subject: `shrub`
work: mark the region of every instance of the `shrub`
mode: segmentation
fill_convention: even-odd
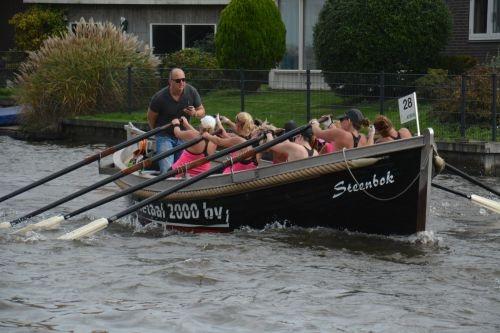
[[[94,23],[91,19],[88,23],[81,19],[75,30],[62,37],[51,37],[45,41],[39,51],[31,52],[26,62],[22,64],[16,82],[18,86],[17,97],[19,103],[29,105],[23,115],[23,124],[27,131],[45,129],[49,131],[57,130],[61,120],[68,117],[99,112],[111,112],[123,109],[127,104],[127,69],[130,65],[133,69],[132,91],[140,90],[141,94],[134,95],[133,103],[144,105],[143,96],[149,98],[158,87],[155,76],[155,69],[159,62],[157,58],[153,56],[148,48],[141,51],[142,45],[135,36],[122,32],[110,23]]]
[[[465,118],[466,124],[479,124],[488,127],[491,125],[492,82],[492,69],[486,66],[476,66],[467,72],[465,77],[466,81],[466,99]],[[462,102],[461,85],[462,76],[455,76],[450,80],[449,89],[438,90],[438,98],[434,105],[433,111],[432,115],[442,121],[451,122],[455,122],[460,121],[460,115]],[[500,94],[497,94],[496,104],[500,103]]]
[[[423,72],[434,64],[440,51],[444,48],[451,30],[451,19],[447,8],[442,0],[388,0],[384,1],[370,0],[327,0],[319,15],[318,21],[314,29],[314,49],[319,68],[326,72],[361,72],[370,73],[384,71],[390,73],[401,71]],[[327,76],[326,81],[330,84],[335,79]]]
[[[500,48],[498,51],[497,49],[497,54],[490,57],[488,55],[486,62],[485,61],[485,66],[493,68],[500,68]]]
[[[218,68],[217,61],[214,55],[195,48],[188,48],[166,55],[163,59],[164,68],[165,67],[169,69],[175,67],[183,68],[189,83],[191,84],[202,94],[209,90],[214,89],[217,85],[217,80],[220,74],[216,69]],[[168,73],[165,73],[163,80],[165,85]]]
[[[204,39],[194,41],[193,48],[199,49],[201,51],[213,54],[215,54],[215,37],[213,33],[211,33],[206,35]]]
[[[48,37],[59,35],[67,31],[66,23],[64,19],[64,15],[62,11],[55,9],[38,6],[34,6],[29,8],[27,11],[15,14],[9,21],[9,24],[13,25],[15,32],[15,45],[18,50],[29,51],[37,50]]]
[[[455,75],[459,75],[464,73],[468,71],[478,64],[477,59],[471,56],[465,55],[456,55],[454,56],[442,56],[439,60],[437,64],[439,68],[447,70],[450,74]]]
[[[450,77],[447,70],[443,69],[434,69],[430,68],[425,76],[421,77],[415,81],[417,92],[420,98],[431,99],[437,99],[443,96],[446,96],[449,89],[448,89],[452,79]]]
[[[275,67],[282,58],[285,52],[285,27],[277,7],[273,0],[232,0],[226,8],[222,11],[215,38],[216,56],[221,67],[235,69],[263,69],[267,70]]]

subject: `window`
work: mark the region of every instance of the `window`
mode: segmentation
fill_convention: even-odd
[[[309,0],[304,2],[304,69],[316,69],[316,64],[313,45],[313,33],[314,27],[318,20],[319,14],[324,4],[325,0]]]
[[[286,30],[286,52],[279,66],[282,69],[314,69],[316,65],[313,46],[313,30],[318,20],[318,15],[326,0],[279,0],[278,5]]]
[[[286,69],[299,69],[299,34],[300,36],[299,27],[300,29],[299,20],[299,0],[281,0],[279,3],[279,9],[286,28],[286,51],[279,68]]]
[[[469,40],[485,40],[500,39],[500,0],[470,0],[469,29]]]
[[[196,41],[203,40],[207,35],[215,33],[215,25],[211,24],[210,25],[192,24],[151,24],[151,38],[150,43],[153,49],[153,54],[159,54],[172,53],[187,48],[192,47]]]

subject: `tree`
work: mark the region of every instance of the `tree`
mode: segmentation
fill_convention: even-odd
[[[445,46],[451,30],[451,19],[448,9],[442,0],[327,0],[320,13],[318,21],[314,29],[314,46],[316,58],[320,68],[326,72],[377,72],[382,71],[389,72],[406,71],[423,72],[437,61],[439,53]]]
[[[59,10],[37,6],[31,7],[26,11],[15,14],[9,21],[9,24],[14,25],[15,35],[15,42],[17,50],[26,51],[33,51],[38,49],[47,38],[63,33],[67,31],[66,22],[65,23],[63,12]]]
[[[226,8],[222,11],[215,38],[216,54],[219,65],[224,68],[263,69],[267,70],[276,66],[282,58],[285,52],[285,27],[278,9],[273,0],[232,0]]]

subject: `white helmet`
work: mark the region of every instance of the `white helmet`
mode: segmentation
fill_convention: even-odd
[[[216,121],[215,118],[209,115],[207,115],[202,118],[201,119],[201,124],[202,128],[212,130],[214,130],[216,125]]]

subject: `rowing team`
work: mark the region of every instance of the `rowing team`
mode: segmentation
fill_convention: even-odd
[[[264,153],[271,154],[273,163],[288,162],[337,151],[344,148],[348,149],[401,139],[408,138],[412,136],[409,130],[404,127],[396,131],[388,117],[378,115],[372,127],[369,122],[358,109],[351,109],[333,122],[330,118],[324,122],[322,128],[316,118],[310,121],[311,126],[290,139],[270,147],[268,152]],[[188,141],[194,139],[200,135],[205,139],[182,151],[176,156],[171,167],[175,169],[206,156],[213,154],[218,147],[229,148],[266,132],[265,140],[270,141],[277,135],[291,131],[297,127],[294,121],[287,122],[283,128],[277,128],[269,123],[256,120],[247,112],[241,112],[236,115],[235,122],[223,116],[203,116],[199,129],[195,129],[185,117],[178,118],[172,120],[173,132],[176,138],[182,141]],[[261,155],[234,164],[224,170],[224,174],[257,168]],[[209,163],[186,170],[189,175],[194,176],[210,169]],[[230,154],[234,157],[251,148],[251,146]],[[369,127],[367,136],[360,133],[361,127]],[[224,125],[228,127],[227,132]]]

